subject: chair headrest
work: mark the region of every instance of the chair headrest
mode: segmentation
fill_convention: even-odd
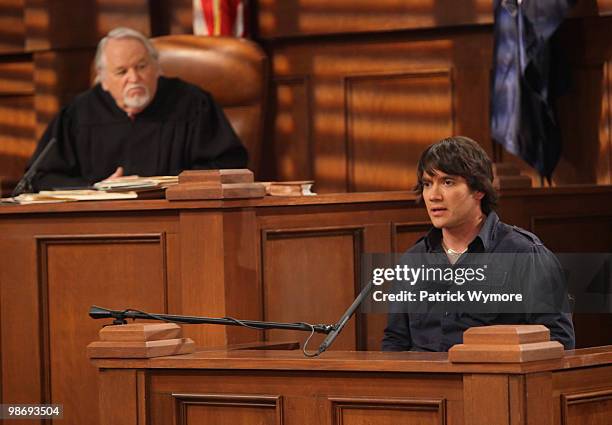
[[[163,75],[170,77],[177,76],[212,93],[216,101],[223,106],[234,106],[247,105],[255,101],[260,102],[264,91],[265,53],[254,43],[244,39],[225,37],[212,37],[188,35],[171,35],[152,39],[153,43],[159,52],[160,64]]]

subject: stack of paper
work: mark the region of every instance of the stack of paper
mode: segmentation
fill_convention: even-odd
[[[178,183],[178,176],[154,176],[150,177],[130,176],[125,176],[116,178],[104,180],[93,185],[95,189],[113,192],[136,191],[144,190],[162,189]]]
[[[128,199],[136,199],[140,196],[135,191],[125,192],[108,192],[96,190],[59,190],[57,191],[42,191],[38,193],[30,194],[31,193],[23,194],[13,198],[6,198],[2,199],[2,203],[27,204],[50,203],[81,201],[119,200]]]

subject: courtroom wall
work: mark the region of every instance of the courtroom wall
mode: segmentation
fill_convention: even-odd
[[[415,160],[426,145],[450,134],[463,134],[477,139],[496,160],[517,163],[537,186],[540,180],[524,163],[493,145],[489,133],[489,92],[492,49],[492,0],[383,1],[299,0],[259,0],[254,10],[255,38],[270,54],[272,74],[267,127],[263,148],[260,179],[316,179],[318,192],[331,192],[405,189],[413,185]],[[36,0],[0,0],[0,127],[0,176],[18,179],[41,131],[64,104],[90,85],[92,57],[97,40],[111,28],[120,25],[132,26],[152,36],[191,32],[191,0],[96,0],[66,1]],[[612,107],[612,0],[582,0],[555,39],[567,58],[572,82],[568,92],[557,103],[564,140],[563,154],[555,176],[555,184],[590,183],[608,184],[612,182]]]
[[[384,1],[287,1],[261,1],[259,9],[259,37],[273,59],[273,96],[270,131],[276,176],[283,179],[314,178],[325,191],[355,191],[405,188],[414,183],[415,159],[425,145],[449,134],[463,134],[477,139],[496,160],[517,163],[537,186],[540,180],[522,161],[492,145],[489,128],[489,92],[493,42],[492,0]],[[611,114],[610,110],[612,39],[612,1],[581,0],[555,39],[569,65],[571,86],[558,105],[564,141],[563,154],[554,179],[557,184],[586,183],[610,184],[611,180]]]

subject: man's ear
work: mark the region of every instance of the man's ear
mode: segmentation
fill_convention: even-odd
[[[479,201],[483,199],[485,195],[484,192],[479,191],[475,191],[474,194],[474,198]]]

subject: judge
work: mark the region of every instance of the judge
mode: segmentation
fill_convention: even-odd
[[[137,31],[126,28],[116,28],[98,43],[95,61],[97,79],[94,87],[78,96],[71,104],[64,108],[48,126],[39,143],[33,158],[37,156],[51,139],[56,138],[57,142],[41,162],[31,185],[36,190],[76,186],[87,186],[106,178],[132,174],[144,176],[163,175],[176,175],[187,169],[245,168],[248,154],[221,109],[214,101],[210,94],[179,79],[161,77],[157,52],[148,39]]]

